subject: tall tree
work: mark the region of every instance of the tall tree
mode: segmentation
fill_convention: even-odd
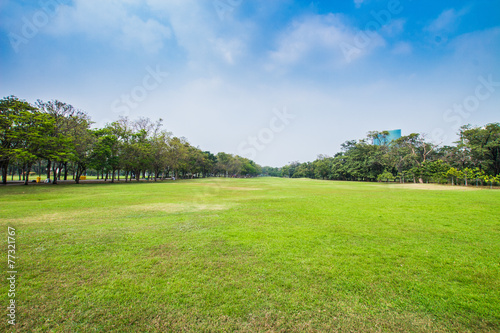
[[[21,141],[21,145],[19,148],[15,149],[18,160],[22,162],[25,176],[25,185],[28,185],[30,172],[33,164],[38,160],[44,156],[46,147],[51,146],[56,139],[47,134],[55,132],[55,121],[50,115],[36,111],[25,112],[21,118],[20,126],[23,130],[19,137]]]
[[[39,110],[52,116],[55,122],[55,130],[49,134],[53,139],[51,142],[54,146],[47,146],[45,151],[48,162],[47,171],[47,178],[50,178],[52,166],[53,184],[57,184],[57,181],[60,176],[63,167],[67,169],[67,165],[71,158],[71,153],[73,149],[72,145],[75,138],[70,135],[74,133],[74,129],[88,123],[88,116],[83,112],[66,103],[56,100],[45,102],[39,99],[36,104]]]
[[[30,113],[36,110],[36,108],[25,101],[13,96],[9,96],[0,100],[0,165],[2,172],[2,183],[7,184],[7,174],[9,165],[19,151],[22,146],[23,142],[21,137],[25,129],[23,125]]]
[[[490,123],[483,127],[473,127],[470,125],[463,126],[460,130],[459,134],[461,139],[460,144],[463,144],[470,152],[472,160],[476,162],[476,166],[483,170],[488,174],[494,176],[500,174],[500,123]]]

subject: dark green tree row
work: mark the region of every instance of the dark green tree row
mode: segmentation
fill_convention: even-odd
[[[43,102],[39,100],[34,105],[13,96],[0,99],[0,166],[2,173],[2,182],[6,185],[10,169],[13,177],[14,165],[28,185],[30,172],[35,165],[44,165],[44,170],[53,184],[57,184],[58,180],[72,178],[78,183],[83,175],[90,170],[113,182],[121,176],[126,180],[146,178],[155,180],[170,177],[185,178],[217,176],[229,177],[254,176],[261,174],[261,167],[251,160],[242,157],[224,153],[213,154],[193,146],[184,138],[175,137],[169,132],[162,129],[162,119],[155,122],[145,118],[133,121],[126,118],[122,118],[102,128],[91,128],[92,122],[88,115],[68,104],[58,101]]]
[[[394,181],[429,182],[459,184],[467,185],[471,183],[492,185],[496,182],[500,182],[500,123],[493,123],[482,127],[464,126],[459,131],[459,139],[454,146],[445,146],[441,147],[427,142],[421,134],[414,133],[400,138],[391,142],[382,139],[389,133],[385,132],[370,132],[365,139],[357,141],[347,141],[341,145],[341,152],[332,157],[321,155],[313,162],[300,163],[294,162],[281,168],[281,176],[293,178],[303,178],[358,181]],[[378,145],[371,144],[376,137],[384,144]],[[276,174],[276,170],[270,169],[264,169],[269,175]]]

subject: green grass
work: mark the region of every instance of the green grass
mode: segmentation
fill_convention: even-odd
[[[234,180],[220,179],[150,183],[26,186],[0,187],[0,211],[2,238],[7,239],[7,226],[17,229],[18,280],[17,291],[17,332],[256,332],[323,332],[328,331],[381,332],[498,332],[500,328],[500,190],[451,190],[445,186],[412,186],[267,178]],[[4,278],[0,286],[0,300],[6,314],[8,284]],[[12,330],[7,324],[7,315],[1,315],[0,331]],[[7,254],[6,241],[2,241],[1,253]]]

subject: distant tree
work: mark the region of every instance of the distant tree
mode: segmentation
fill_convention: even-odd
[[[459,170],[453,167],[452,167],[447,171],[447,175],[451,177],[452,183],[452,185],[458,185],[458,179],[460,179],[463,177],[463,173]],[[455,181],[456,179],[456,183]]]
[[[262,167],[262,173],[264,176],[275,177],[281,177],[281,168],[275,167],[266,166]]]
[[[27,120],[31,113],[37,109],[25,101],[13,96],[9,96],[0,100],[0,165],[2,172],[2,183],[7,184],[7,175],[9,164],[14,160],[22,147],[23,141],[21,137],[25,129],[23,125]]]
[[[367,137],[372,141],[374,145],[377,140],[379,143],[379,145],[386,146],[390,144],[390,143],[387,138],[390,134],[389,131],[369,131]]]
[[[52,183],[56,184],[61,175],[62,169],[65,168],[65,178],[67,178],[67,170],[68,164],[71,160],[71,154],[74,149],[75,142],[78,138],[73,137],[76,128],[89,125],[89,117],[83,112],[66,103],[56,100],[45,102],[39,99],[36,103],[36,107],[42,112],[50,115],[55,120],[55,129],[47,134],[52,138],[50,146],[45,147],[45,159],[48,161],[47,166],[47,179],[51,177],[51,168],[53,177]]]
[[[329,157],[325,155],[319,155],[316,161],[313,162],[314,176],[319,179],[328,179],[331,173],[331,169],[332,159]]]
[[[189,145],[186,139],[177,137],[173,137],[168,140],[167,164],[170,170],[172,170],[173,176],[178,176],[179,171],[184,170],[186,161],[188,157],[188,150],[187,148]]]
[[[109,126],[102,129],[97,129],[92,131],[94,135],[94,143],[91,156],[92,167],[101,172],[107,181],[109,172],[112,171],[112,182],[114,182],[116,170],[119,168],[119,141],[117,136],[113,132],[113,128]]]
[[[24,129],[17,138],[21,141],[21,145],[15,149],[16,157],[18,161],[22,162],[25,182],[25,185],[28,185],[30,172],[34,163],[42,157],[47,146],[52,146],[52,141],[56,139],[46,134],[53,132],[55,127],[55,121],[50,115],[44,114],[37,111],[32,111],[26,113],[18,119],[20,120],[19,126]]]
[[[313,163],[309,162],[304,162],[306,163],[301,163],[295,170],[294,175],[293,173],[292,178],[311,178],[311,179],[316,177],[315,173],[315,169],[314,162]]]
[[[490,175],[495,175],[500,174],[500,123],[492,123],[482,127],[473,127],[470,125],[463,126],[460,130],[459,134],[460,138],[460,142],[470,153],[470,158],[474,161],[473,165],[483,170]]]
[[[81,177],[86,170],[88,166],[91,162],[91,153],[95,140],[95,138],[92,132],[87,125],[82,124],[82,126],[74,129],[71,135],[73,142],[73,149],[71,157],[75,165],[75,182],[78,184],[80,181]]]
[[[386,170],[387,171],[385,171],[377,176],[377,180],[380,182],[383,181],[390,182],[388,181],[393,181],[395,179],[394,175],[390,172]]]
[[[216,165],[217,161],[217,156],[208,151],[204,151],[203,153],[203,157],[202,172],[204,178],[209,177],[209,176],[214,174],[215,172]]]

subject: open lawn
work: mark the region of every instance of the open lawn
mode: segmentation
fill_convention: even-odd
[[[1,249],[4,272],[0,289],[0,298],[3,310],[0,331],[12,331],[8,324],[7,231],[9,226],[16,229],[16,264],[18,272],[16,290],[17,332],[253,332],[258,331],[281,332],[380,332],[500,332],[500,191],[444,187],[261,178],[257,179],[212,179],[155,183],[18,186],[0,187]]]

